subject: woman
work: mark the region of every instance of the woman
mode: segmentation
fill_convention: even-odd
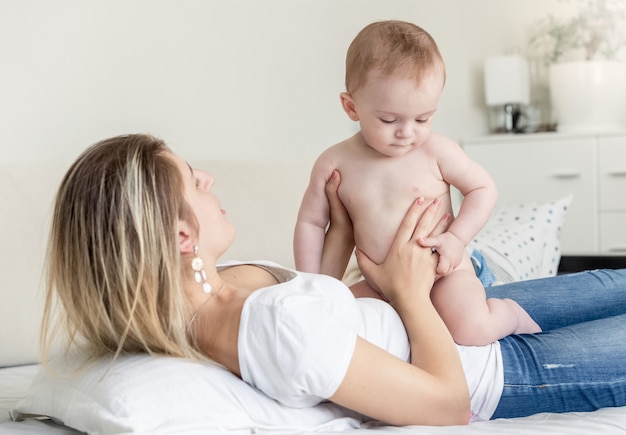
[[[376,284],[395,311],[379,300],[354,298],[344,285],[329,276],[298,273],[268,262],[218,264],[219,258],[229,248],[235,233],[211,188],[215,180],[210,174],[191,168],[157,139],[143,134],[107,139],[87,149],[67,171],[57,194],[49,245],[48,287],[42,338],[45,352],[54,333],[52,306],[58,296],[61,306],[59,319],[69,332],[70,344],[82,345],[91,356],[138,352],[212,359],[277,400],[291,406],[312,406],[324,398],[389,424],[465,424],[471,411],[482,419],[497,415],[514,415],[510,402],[524,412],[580,410],[626,405],[626,370],[622,366],[624,342],[626,335],[626,272],[603,272],[614,283],[610,288],[599,273],[572,279],[560,278],[500,288],[498,297],[540,286],[542,305],[554,303],[549,294],[556,287],[571,291],[564,306],[573,316],[555,325],[585,322],[571,327],[573,332],[597,337],[596,341],[583,341],[571,350],[579,357],[563,365],[573,370],[558,370],[547,364],[549,387],[510,392],[504,384],[540,378],[531,368],[538,355],[561,358],[561,349],[573,347],[568,328],[535,336],[515,336],[485,347],[457,348],[431,303],[429,293],[434,280],[437,255],[417,244],[417,238],[442,233],[447,222],[435,222],[437,204],[416,200],[407,213],[386,260],[378,266],[357,250],[357,258],[364,273]],[[340,179],[336,174],[327,185],[332,221],[326,243],[329,248],[351,245],[344,240],[350,223],[335,193]],[[587,306],[577,319],[579,307],[572,303],[574,295],[589,299],[588,294],[595,291],[599,313]],[[542,317],[531,297],[519,299],[521,305],[543,322],[554,314],[547,307]],[[592,392],[581,379],[597,379],[609,367],[613,375]],[[342,269],[335,258],[323,258],[323,270],[331,276]],[[403,321],[409,348],[379,324],[395,331],[401,328]],[[585,361],[591,351],[606,363],[602,370]],[[554,391],[553,384],[569,383],[571,391]],[[379,317],[361,315],[365,309],[375,311]],[[578,292],[583,281],[590,286]]]

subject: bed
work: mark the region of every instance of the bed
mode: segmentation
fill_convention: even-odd
[[[203,414],[198,414],[199,406],[190,406],[189,395],[179,396],[185,386],[190,391],[206,384],[196,378],[192,387],[183,383],[175,392],[170,391],[170,400],[164,400],[155,408],[149,408],[147,403],[154,405],[149,395],[155,391],[147,387],[149,383],[143,384],[142,391],[136,390],[136,402],[131,399],[132,419],[122,411],[114,417],[103,412],[99,422],[83,420],[86,415],[94,415],[87,412],[81,415],[77,423],[91,429],[90,433],[110,434],[115,433],[203,433],[226,432],[235,434],[288,433],[315,433],[404,434],[429,434],[436,435],[502,433],[529,434],[607,434],[626,433],[626,408],[606,408],[591,413],[537,414],[530,417],[479,422],[467,426],[439,427],[416,426],[404,427],[379,426],[370,422],[364,422],[341,409],[330,404],[319,405],[317,409],[287,410],[274,406],[251,404],[263,394],[254,391],[238,380],[231,379],[233,385],[238,382],[247,389],[239,392],[239,398],[252,399],[243,404],[230,401],[238,395],[230,394],[219,388],[215,394],[220,394],[219,407],[206,405]],[[52,421],[27,418],[20,422],[11,421],[8,412],[14,409],[19,399],[25,395],[32,380],[39,371],[38,365],[28,365],[0,370],[0,434],[75,434],[79,432]],[[142,362],[142,370],[148,365],[148,375],[164,370],[170,370],[182,361],[171,361],[175,365],[151,367],[156,361],[151,361],[147,364]],[[217,375],[210,379],[214,386]],[[113,410],[115,400],[108,403]]]
[[[392,427],[379,425],[330,403],[303,410],[295,410],[281,406],[217,366],[169,358],[126,356],[110,366],[103,360],[70,378],[51,377],[38,363],[37,348],[39,321],[41,314],[41,273],[50,206],[54,190],[67,166],[67,162],[0,163],[0,194],[5,212],[0,215],[2,291],[0,312],[0,434],[61,434],[78,433],[72,428],[91,433],[206,433],[226,431],[236,433],[381,433],[433,434],[514,433],[576,434],[583,433],[626,433],[626,408],[608,408],[589,413],[541,414],[523,418],[474,423],[464,427]],[[191,161],[194,166],[206,168],[217,176],[215,188],[230,219],[238,229],[237,239],[225,259],[253,260],[270,259],[291,267],[291,235],[301,195],[306,185],[312,161],[241,161]],[[477,272],[486,285],[557,274],[560,258],[559,233],[566,220],[568,206],[574,198],[569,196],[544,203],[502,204],[484,230],[469,246]],[[73,372],[79,363],[79,357],[74,356],[54,361],[56,369],[65,373]],[[348,282],[358,279],[358,270],[352,264],[345,278]],[[519,244],[530,237],[538,243]]]

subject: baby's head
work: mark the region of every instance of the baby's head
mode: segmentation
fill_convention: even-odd
[[[428,32],[416,25],[402,21],[390,20],[372,23],[360,31],[349,47],[346,59],[346,70],[345,83],[347,92],[353,94],[364,85],[370,71],[376,70],[385,75],[399,76],[420,82],[425,74],[435,72],[442,74],[445,80],[445,65],[436,43]]]

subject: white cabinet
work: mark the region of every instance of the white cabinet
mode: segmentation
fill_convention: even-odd
[[[585,135],[570,135],[555,133],[546,133],[522,135],[495,135],[462,141],[467,154],[483,166],[494,178],[498,187],[500,204],[554,200],[571,193],[574,197],[562,231],[561,242],[563,255],[626,255],[626,132],[621,134]]]
[[[619,137],[598,137],[599,201],[599,213],[600,217],[599,234],[600,252],[615,254],[626,255],[626,136]]]

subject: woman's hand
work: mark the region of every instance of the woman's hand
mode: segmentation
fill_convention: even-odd
[[[468,422],[470,413],[470,403],[468,389],[458,351],[446,326],[432,304],[430,297],[430,291],[434,281],[438,255],[417,243],[418,238],[439,234],[446,229],[447,218],[437,219],[438,201],[425,205],[423,200],[417,200],[409,209],[399,228],[385,261],[379,265],[375,264],[362,252],[357,249],[357,259],[363,273],[380,288],[401,317],[409,340],[411,360],[408,364],[369,342],[358,338],[349,368],[341,385],[330,399],[339,404],[376,419],[396,425],[427,425],[464,424]]]
[[[325,237],[320,272],[324,274],[332,276],[338,279],[342,279],[351,255],[355,245],[352,222],[348,213],[338,195],[338,191],[341,181],[339,172],[335,169],[325,186],[325,192],[328,200],[330,213],[330,223]]]
[[[438,255],[429,248],[423,247],[418,243],[418,239],[436,236],[445,231],[449,218],[447,214],[437,221],[438,199],[426,204],[423,198],[418,198],[410,207],[401,223],[384,263],[376,264],[361,251],[357,249],[357,260],[363,274],[397,310],[397,304],[402,304],[405,299],[417,299],[421,300],[428,297],[435,279]]]
[[[330,212],[330,223],[328,231],[340,231],[345,238],[346,236],[346,241],[354,243],[353,230],[352,222],[349,215],[338,194],[338,190],[341,182],[341,176],[338,170],[334,170],[325,186],[325,192],[328,200]]]

